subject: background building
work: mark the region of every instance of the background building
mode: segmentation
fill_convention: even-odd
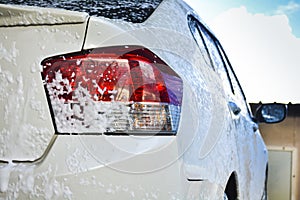
[[[300,138],[300,104],[288,104],[288,113],[287,117],[283,122],[276,124],[259,124],[261,133],[267,146],[269,153],[269,166],[268,195],[270,200],[295,200],[300,199],[300,194],[299,190],[300,184]],[[255,110],[259,104],[251,104],[252,109]]]

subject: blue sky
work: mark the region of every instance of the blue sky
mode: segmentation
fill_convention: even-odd
[[[300,103],[300,95],[299,91],[300,83],[300,0],[184,0],[192,6],[220,40],[229,57],[246,95],[249,102],[257,102],[261,101],[265,102]]]
[[[193,6],[198,12],[198,14],[207,19],[210,19],[227,10],[231,8],[237,8],[243,6],[247,7],[247,11],[254,13],[262,13],[266,15],[273,15],[284,14],[288,16],[290,24],[292,28],[295,35],[300,38],[300,0],[186,0],[189,4]]]

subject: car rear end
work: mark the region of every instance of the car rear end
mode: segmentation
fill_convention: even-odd
[[[188,182],[182,167],[182,155],[193,140],[193,126],[183,135],[182,123],[188,124],[188,120],[181,119],[189,114],[183,108],[184,86],[180,66],[170,65],[172,58],[166,56],[173,49],[168,45],[183,38],[181,33],[177,32],[173,39],[167,38],[172,32],[173,24],[162,26],[159,20],[166,8],[171,5],[184,16],[186,11],[178,5],[156,1],[147,1],[136,4],[105,2],[99,1],[94,5],[76,1],[66,2],[58,1],[50,5],[44,2],[30,1],[28,6],[57,7],[48,8],[8,5],[0,5],[0,87],[0,112],[4,114],[0,121],[0,198],[9,199],[176,199],[189,198]],[[103,13],[102,16],[88,16],[93,13]],[[191,45],[189,39],[185,38],[182,42]],[[63,10],[59,7],[70,9],[75,11]],[[162,7],[160,12],[156,11],[157,7]]]

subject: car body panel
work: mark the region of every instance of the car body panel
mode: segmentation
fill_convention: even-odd
[[[53,126],[50,112],[40,73],[41,69],[40,63],[44,58],[58,53],[62,53],[80,50],[82,46],[85,32],[86,22],[79,24],[74,24],[43,26],[34,26],[0,27],[0,102],[1,105],[0,110],[3,116],[0,120],[0,131],[1,135],[0,140],[1,147],[0,156],[0,160],[6,161],[17,160],[35,160],[41,157],[50,143],[55,132]]]
[[[210,182],[194,183],[189,182],[182,175],[181,163],[182,159],[177,157],[177,148],[178,146],[176,137],[153,137],[147,140],[143,138],[136,138],[125,136],[118,137],[108,136],[65,136],[59,135],[56,140],[43,159],[35,163],[26,163],[12,164],[0,169],[1,181],[0,180],[1,188],[0,196],[9,199],[78,199],[86,198],[89,199],[100,199],[95,194],[101,195],[101,199],[118,199],[122,198],[133,199],[141,199],[145,198],[158,199],[191,199],[197,189],[199,184],[203,185],[201,190],[203,195],[214,193],[216,196],[211,199],[217,199],[218,195],[222,194],[222,188]],[[137,140],[139,145],[144,145],[148,147],[146,151],[131,144],[137,143]],[[120,159],[120,152],[126,156]],[[2,172],[6,172],[8,176],[4,177]],[[156,182],[159,180],[162,184]]]
[[[231,119],[227,102],[224,102],[225,93],[221,87],[221,81],[216,74],[212,73],[212,69],[209,64],[204,62],[200,52],[194,41],[190,36],[190,31],[187,25],[187,18],[182,18],[181,15],[186,16],[189,10],[181,8],[180,4],[175,4],[170,1],[165,1],[160,4],[159,8],[160,12],[154,12],[148,20],[143,24],[130,24],[119,21],[113,22],[109,20],[101,18],[91,17],[88,28],[86,40],[84,48],[89,49],[101,46],[128,45],[142,45],[147,47],[165,60],[181,77],[184,82],[184,94],[180,130],[184,130],[184,135],[178,134],[182,143],[180,151],[185,154],[184,164],[187,179],[212,179],[209,175],[214,174],[206,172],[220,170],[217,166],[213,168],[211,159],[203,159],[207,157],[215,158],[209,154],[214,150],[214,154],[226,163],[231,151],[226,151],[222,148],[215,148],[216,144],[221,145],[227,148],[234,146],[236,140],[221,139],[221,136],[230,130],[234,124],[228,125]],[[164,25],[156,24],[160,19],[164,19]],[[232,144],[224,145],[221,141],[232,141]],[[219,175],[215,174],[214,181],[221,179]],[[201,166],[201,170],[196,170],[192,167]],[[225,182],[228,177],[224,176],[221,182]],[[167,13],[169,9],[177,12]],[[187,58],[194,58],[188,61]],[[186,24],[183,28],[181,24]]]
[[[263,193],[264,187],[262,186],[258,187],[257,182],[261,183],[265,181],[266,171],[264,170],[259,170],[255,171],[251,170],[257,166],[261,166],[261,168],[267,168],[267,163],[268,155],[266,147],[258,130],[256,130],[253,128],[255,125],[251,123],[244,123],[250,120],[242,119],[246,116],[240,116],[241,119],[237,119],[236,125],[239,127],[239,131],[237,135],[238,139],[237,141],[241,143],[250,143],[254,145],[238,145],[238,151],[240,166],[239,165],[240,174],[247,174],[249,180],[240,182],[240,188],[244,188],[245,192],[241,194],[241,198],[246,198],[250,196],[253,198],[257,199],[261,198],[261,194]],[[240,155],[245,154],[249,156],[242,156]],[[256,181],[250,181],[254,179]],[[245,189],[248,188],[248,190]]]
[[[48,25],[52,24],[79,23],[84,23],[88,16],[86,13],[68,11],[60,9],[50,9],[37,7],[23,6],[17,6],[0,4],[0,11],[1,15],[0,26],[26,26],[37,25],[48,24]]]
[[[233,73],[232,69],[229,69],[233,87],[235,91],[235,95],[229,94],[229,98],[231,102],[234,102],[241,111],[236,115],[232,114],[232,119],[236,128],[236,142],[239,165],[239,170],[238,174],[246,175],[247,179],[245,180],[239,180],[239,188],[246,192],[241,192],[240,197],[242,199],[246,199],[250,197],[254,199],[260,199],[264,191],[265,187],[263,184],[266,179],[266,174],[268,155],[267,150],[262,138],[258,129],[258,125],[254,122],[252,116],[250,112],[249,105],[245,102],[244,97],[243,91],[241,89],[236,77]],[[258,170],[252,170],[254,169],[260,169]]]

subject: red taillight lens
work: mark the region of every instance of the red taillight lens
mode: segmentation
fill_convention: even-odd
[[[45,82],[47,92],[51,102],[51,106],[55,119],[55,124],[59,133],[98,133],[102,132],[117,133],[127,133],[131,134],[140,133],[150,134],[157,133],[176,133],[178,127],[182,97],[182,80],[175,72],[153,53],[149,50],[139,46],[115,46],[117,47],[98,48],[46,59],[42,63],[43,68],[42,77]]]

